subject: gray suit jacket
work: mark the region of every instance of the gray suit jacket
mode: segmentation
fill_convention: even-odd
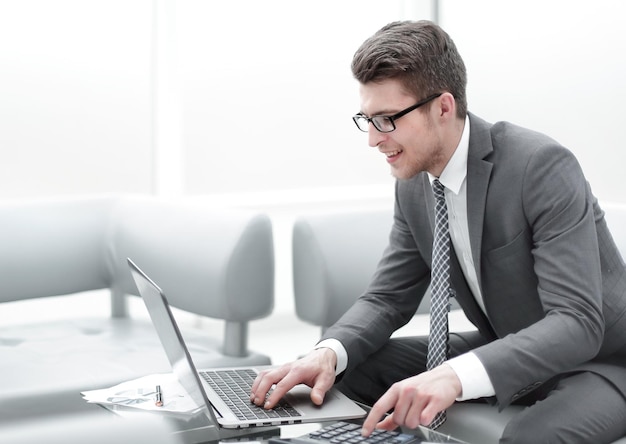
[[[570,152],[548,137],[504,122],[492,125],[471,114],[467,180],[468,220],[472,253],[486,309],[486,316],[477,304],[468,287],[455,255],[452,259],[452,282],[458,303],[487,341],[485,345],[474,350],[486,369],[495,388],[497,403],[502,408],[556,376],[583,369],[601,373],[626,394],[626,267],[608,230],[604,217],[576,159]],[[394,221],[388,246],[369,287],[353,306],[323,337],[340,339],[348,353],[348,372],[385,344],[391,334],[413,316],[429,284],[434,220],[434,201],[427,173],[421,173],[413,178],[397,181]]]

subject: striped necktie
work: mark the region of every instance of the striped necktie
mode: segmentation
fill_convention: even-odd
[[[450,277],[450,240],[448,224],[448,216],[444,193],[444,188],[437,178],[432,183],[436,203],[435,208],[435,224],[432,257],[431,286],[430,327],[427,361],[427,370],[432,369],[443,363],[447,358],[448,322]],[[429,426],[435,429],[445,422],[446,418],[445,411],[441,411]]]

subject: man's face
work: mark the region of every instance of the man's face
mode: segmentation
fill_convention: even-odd
[[[381,153],[385,155],[393,176],[399,179],[408,179],[423,171],[428,171],[438,176],[440,172],[439,166],[444,156],[440,141],[436,117],[438,98],[422,109],[417,109],[406,114],[395,121],[396,130],[388,133],[382,133],[375,129],[370,122],[369,126],[368,139],[370,147],[377,147]],[[369,82],[360,86],[361,108],[361,113],[369,117],[377,115],[392,115],[415,104],[425,97],[415,97],[406,93],[399,81],[395,80],[386,80],[379,83]]]

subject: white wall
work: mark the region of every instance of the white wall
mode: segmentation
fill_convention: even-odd
[[[626,183],[624,179],[626,152],[623,133],[626,97],[626,32],[622,23],[626,13],[626,3],[618,0],[583,1],[579,0],[519,0],[513,1],[483,0],[467,2],[460,0],[441,0],[440,23],[452,35],[466,63],[468,71],[468,97],[470,110],[491,121],[508,120],[548,134],[572,150],[578,157],[596,194],[602,199],[626,202]]]
[[[0,13],[0,197],[119,192],[204,194],[291,190],[286,199],[298,199],[297,189],[318,189],[323,200],[338,187],[379,186],[387,190],[391,182],[386,164],[349,119],[358,108],[357,88],[348,71],[351,57],[360,42],[387,21],[402,18],[431,18],[430,0],[326,0],[306,2],[284,0],[211,2],[199,0],[55,0],[1,0]],[[626,90],[624,83],[626,36],[619,21],[626,9],[618,0],[581,1],[563,0],[554,1],[440,0],[439,21],[453,36],[468,65],[470,110],[490,120],[508,120],[546,132],[572,149],[578,156],[597,194],[603,199],[626,201],[621,171],[626,159],[620,136]]]
[[[91,1],[69,0],[0,0],[0,197],[43,196],[47,195],[110,192],[149,192],[151,180],[151,1],[123,0]]]
[[[350,59],[359,44],[382,24],[398,18],[397,1],[339,1],[305,2],[281,1],[223,2],[217,9],[211,2],[187,1],[179,10],[179,42],[182,71],[186,173],[186,190],[191,193],[229,192],[251,190],[292,189],[378,183],[389,181],[388,169],[377,152],[367,147],[365,137],[357,131],[351,119],[359,105],[357,87],[350,74]]]

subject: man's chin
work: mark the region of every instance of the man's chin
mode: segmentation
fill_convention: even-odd
[[[411,172],[404,170],[402,170],[392,167],[390,171],[392,177],[393,177],[397,180],[401,181],[404,180],[408,180],[414,177],[419,173],[417,172]]]

